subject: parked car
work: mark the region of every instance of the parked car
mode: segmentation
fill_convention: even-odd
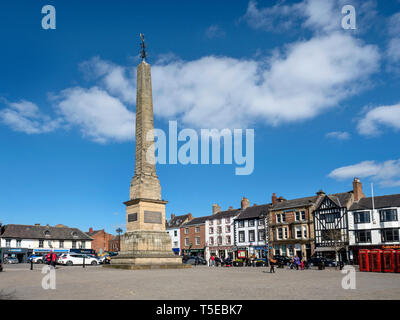
[[[3,261],[7,264],[18,264],[19,262],[19,260],[15,257],[8,257],[4,259],[6,261]]]
[[[183,263],[194,265],[196,264],[197,265],[206,265],[207,263],[207,261],[201,257],[196,256],[192,256],[194,257],[191,257],[184,262]]]
[[[321,261],[324,265],[325,266],[334,267],[336,266],[336,262],[334,260],[323,257],[314,257],[307,261],[310,267],[311,266],[316,266],[320,265]]]
[[[221,265],[221,266],[230,267],[233,265],[233,260],[230,258],[226,258],[222,260]]]
[[[31,261],[31,260],[36,264],[40,264],[44,263],[44,256],[40,255],[32,255],[27,258],[27,262],[30,263]]]
[[[111,260],[111,257],[109,255],[105,255],[97,258],[99,262],[99,263],[104,264],[109,264]]]
[[[67,253],[69,254],[65,254],[61,255],[57,262],[60,264],[65,265],[71,266],[74,265],[83,265],[84,260],[85,260],[85,264],[95,265],[99,264],[99,260],[98,259],[88,255],[75,253]]]
[[[274,255],[273,259],[277,260],[276,264],[277,264],[280,265],[278,264],[288,265],[290,264],[291,258],[287,257],[288,256]]]

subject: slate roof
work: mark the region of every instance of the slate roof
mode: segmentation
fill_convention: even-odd
[[[271,210],[275,211],[276,210],[282,210],[295,208],[300,207],[305,207],[310,206],[316,203],[318,196],[310,196],[312,197],[308,197],[300,198],[278,202],[274,205],[273,206]]]
[[[174,218],[169,221],[166,222],[166,228],[170,229],[173,228],[177,228],[181,226],[187,220],[189,216],[189,214],[187,214],[185,215],[175,216]]]
[[[271,206],[271,204],[265,204],[263,205],[258,205],[249,207],[241,211],[240,215],[235,219],[237,220],[241,220],[250,219],[259,218],[261,214],[265,212],[269,213]]]
[[[392,207],[400,207],[400,194],[393,194],[395,195],[390,195],[380,196],[374,197],[374,206],[376,209]],[[352,210],[372,209],[372,197],[368,197],[370,198],[363,198],[356,202],[351,206],[349,210],[354,211]]]
[[[340,207],[347,207],[349,202],[351,199],[353,191],[349,191],[349,192],[334,194],[327,195],[334,203]]]
[[[231,209],[233,210],[229,210],[221,211],[211,216],[209,216],[207,220],[210,220],[221,219],[229,217],[233,217],[239,214],[241,210],[242,209]]]
[[[206,220],[210,219],[212,217],[210,216],[203,216],[205,217],[201,217],[195,218],[188,222],[182,225],[183,227],[195,225],[204,224]]]
[[[4,226],[4,230],[1,236],[3,238],[31,239],[70,240],[94,240],[89,236],[80,230],[76,228],[43,226],[19,225],[10,224]],[[46,232],[49,234],[46,237]]]

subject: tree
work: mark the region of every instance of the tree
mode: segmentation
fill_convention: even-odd
[[[335,258],[336,266],[337,268],[338,262],[338,257],[339,253],[341,250],[346,248],[345,244],[347,240],[347,238],[346,234],[342,234],[340,229],[328,229],[330,230],[325,230],[324,233],[323,240],[327,241],[333,249],[335,253]]]

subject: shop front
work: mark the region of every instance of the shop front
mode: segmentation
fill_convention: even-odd
[[[182,252],[184,256],[197,256],[205,258],[204,257],[204,252],[205,252],[204,248],[200,249],[196,249],[190,248],[192,249],[183,249],[183,251]]]
[[[234,259],[245,259],[249,257],[248,248],[246,247],[234,247],[232,248],[233,254]]]
[[[2,259],[4,262],[4,259],[10,257],[17,258],[19,262],[20,263],[24,263],[26,262],[28,257],[32,254],[33,250],[32,249],[20,248],[2,248]]]
[[[212,246],[214,247],[209,247],[210,255],[210,256],[213,255],[218,257],[222,259],[230,258],[233,259],[233,247],[231,246]]]
[[[250,247],[251,256],[253,254],[255,254],[257,259],[265,259],[267,254],[267,248],[264,246],[253,246],[255,247]]]

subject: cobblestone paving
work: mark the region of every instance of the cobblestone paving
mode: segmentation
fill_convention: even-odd
[[[7,265],[4,272],[0,272],[0,293],[14,299],[178,299],[200,299],[205,300],[220,299],[230,299],[234,300],[243,299],[277,299],[281,300],[292,299],[400,299],[400,274],[365,273],[361,272],[356,272],[356,290],[343,290],[341,284],[344,275],[338,270],[332,269],[320,270],[302,270],[277,269],[275,274],[268,273],[265,268],[240,267],[230,268],[213,268],[202,266],[188,269],[152,270],[119,270],[104,268],[100,266],[82,268],[78,266],[69,267],[63,266],[58,267],[56,271],[56,290],[44,290],[41,285],[44,276],[41,272],[41,265],[35,265],[33,271],[29,270],[30,265]]]

